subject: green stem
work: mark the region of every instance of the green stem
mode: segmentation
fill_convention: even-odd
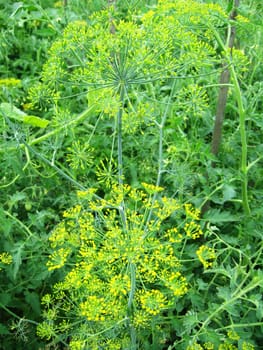
[[[163,162],[164,164],[163,157],[163,132],[165,125],[170,109],[171,105],[171,101],[174,94],[175,84],[176,86],[176,80],[173,80],[171,90],[167,103],[164,113],[162,117],[161,124],[159,124],[159,141],[158,160],[158,173],[156,182],[156,186],[159,187],[161,182],[161,178],[163,171]],[[156,193],[155,196],[156,198]]]
[[[18,178],[19,180],[20,176],[21,175],[16,175],[10,182],[1,186],[0,185],[0,189],[3,188],[7,188],[8,187],[17,181]]]
[[[122,118],[123,114],[124,98],[124,87],[125,86],[121,85],[120,90],[120,97],[121,105],[118,111],[117,118],[117,128],[118,156],[118,181],[119,185],[123,185],[123,159],[122,140]]]
[[[85,110],[81,113],[75,118],[66,123],[65,123],[49,132],[33,140],[28,142],[28,145],[31,146],[39,143],[49,138],[54,135],[58,134],[61,130],[65,129],[81,121],[85,118],[91,113],[95,106],[91,106]],[[4,151],[5,153],[8,149],[8,151],[15,150],[18,148],[16,147],[11,147],[7,149],[1,149],[0,151]],[[22,149],[26,148],[24,143],[20,143],[18,147]],[[95,128],[94,127],[90,125],[87,126],[91,129]]]
[[[45,163],[55,170],[55,171],[67,180],[78,188],[83,191],[86,191],[87,189],[87,188],[77,181],[68,175],[62,170],[53,163],[51,162],[41,154],[37,152],[30,146],[25,142],[24,143],[25,147],[27,147],[29,151],[30,151],[38,157]],[[95,194],[93,194],[93,197],[100,200],[102,198]],[[111,205],[110,207],[112,207]]]
[[[131,282],[131,286],[129,294],[128,305],[128,309],[129,315],[132,311],[132,306],[135,293],[136,287],[136,267],[134,263],[131,263],[130,266]]]
[[[257,327],[261,327],[263,326],[263,322],[255,322],[253,323],[237,324],[236,323],[220,328],[216,329],[216,331],[220,331],[228,329],[239,328]]]
[[[161,123],[156,123],[159,128],[159,135],[158,156],[158,172],[156,182],[156,187],[159,187],[161,182],[161,178],[163,173],[164,162],[163,157],[163,140],[164,136],[163,132],[165,125],[170,109],[171,105],[171,101],[174,94],[175,84],[176,86],[176,80],[173,80],[170,94],[167,102],[166,107],[161,119]],[[147,231],[148,224],[150,221],[152,216],[153,210],[153,205],[156,200],[157,194],[157,192],[155,192],[151,200],[152,205],[150,210],[148,216],[147,220],[145,224],[145,228]],[[147,233],[146,231],[144,237]]]
[[[216,39],[223,51],[229,67],[233,81],[234,88],[234,92],[236,99],[238,108],[239,120],[240,131],[241,143],[241,162],[240,167],[242,178],[241,177],[242,198],[242,202],[244,211],[246,215],[250,215],[250,210],[248,196],[248,179],[247,172],[248,174],[247,159],[247,150],[246,125],[245,110],[243,105],[241,89],[238,80],[237,74],[232,61],[232,58],[224,44],[219,34],[214,27],[212,28]]]
[[[7,308],[1,303],[0,304],[0,308],[1,308],[7,312],[7,313],[20,321],[27,322],[33,324],[38,325],[38,323],[32,320],[27,319],[23,318],[20,317]]]
[[[120,84],[120,99],[121,105],[118,111],[117,116],[117,141],[118,163],[118,183],[121,191],[123,191],[123,158],[122,137],[122,120],[124,104],[124,99],[125,89],[124,84]],[[125,211],[125,204],[123,199],[119,207],[119,211],[124,229],[126,232],[127,228],[127,225]]]
[[[202,334],[202,332],[207,325],[212,321],[215,316],[226,309],[226,307],[242,297],[244,295],[257,287],[261,284],[260,280],[256,279],[254,280],[256,281],[252,281],[248,286],[244,288],[238,293],[234,293],[234,295],[230,299],[223,303],[213,312],[207,318],[202,324],[195,336],[196,339],[201,332]]]
[[[128,301],[128,315],[131,316],[133,312],[133,302],[136,289],[136,267],[134,263],[130,263],[130,278],[131,284]],[[131,346],[131,350],[136,350],[136,331],[134,327],[130,322],[128,319],[128,323],[130,330]]]
[[[230,69],[234,83],[234,88],[238,106],[239,120],[240,127],[241,145],[242,149],[241,154],[241,168],[242,180],[241,178],[242,184],[242,199],[244,211],[246,215],[250,215],[250,210],[248,198],[248,193],[247,189],[248,185],[248,179],[247,172],[248,174],[247,161],[247,147],[246,127],[246,123],[245,110],[243,104],[241,91],[236,72],[232,63]],[[231,60],[230,56],[228,59]]]
[[[24,231],[28,234],[28,237],[32,237],[33,235],[33,233],[29,230],[27,226],[16,217],[11,214],[7,211],[4,210],[4,214],[7,216],[8,216],[13,220],[20,226],[22,227]]]

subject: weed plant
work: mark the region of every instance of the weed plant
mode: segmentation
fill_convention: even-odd
[[[2,15],[5,51],[1,58],[1,161],[1,203],[0,300],[1,314],[0,333],[3,349],[104,349],[249,350],[261,348],[263,326],[262,277],[262,160],[261,81],[262,25],[258,19],[260,8],[257,1],[245,1],[241,3],[234,23],[229,16],[236,2],[188,1],[113,1],[110,7],[106,1],[73,1],[55,2],[28,1],[2,6],[4,14],[9,14],[10,22]],[[217,156],[210,151],[220,73],[225,62],[230,70],[229,92],[220,150]],[[237,40],[231,52],[227,48],[227,33],[234,24]],[[201,209],[209,202],[210,207],[201,217]]]

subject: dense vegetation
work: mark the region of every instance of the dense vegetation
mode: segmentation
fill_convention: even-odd
[[[0,2],[1,40],[0,63],[1,192],[0,211],[0,348],[4,350],[15,349],[90,349],[261,350],[263,341],[263,280],[262,261],[263,215],[262,128],[263,72],[262,7],[261,0],[152,0],[138,1],[74,0],[62,1],[26,0],[22,2]]]

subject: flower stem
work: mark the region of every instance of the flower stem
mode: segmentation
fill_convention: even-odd
[[[122,140],[122,118],[123,114],[124,96],[124,86],[121,85],[120,90],[120,97],[121,105],[118,111],[117,118],[117,128],[118,156],[118,181],[119,185],[123,185],[123,159]]]
[[[214,27],[212,28],[215,36],[215,38],[222,49],[230,71],[233,82],[233,88],[235,97],[237,102],[239,119],[239,123],[241,143],[241,162],[240,167],[242,178],[241,177],[242,200],[243,207],[245,215],[250,215],[250,210],[248,198],[248,191],[247,189],[248,185],[248,181],[247,150],[246,124],[245,111],[242,99],[242,94],[236,71],[232,61],[232,55],[225,46],[219,34]]]

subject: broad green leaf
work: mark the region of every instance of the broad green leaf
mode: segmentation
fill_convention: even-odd
[[[26,291],[25,294],[25,299],[27,302],[31,307],[34,312],[38,315],[40,315],[41,311],[40,305],[39,296],[36,292],[32,292]]]
[[[204,329],[204,333],[200,336],[200,339],[206,342],[211,342],[215,347],[216,350],[221,342],[222,336],[221,332],[211,328],[209,330],[207,327],[205,331]]]
[[[17,274],[19,270],[20,266],[22,262],[22,258],[21,257],[24,246],[23,243],[15,249],[14,250],[12,255],[13,259],[13,267],[14,265],[13,272],[13,278],[16,279]]]
[[[235,197],[236,193],[236,192],[233,186],[229,185],[225,185],[223,189],[223,202],[225,202],[229,200],[230,200]]]
[[[263,129],[263,125],[262,114],[260,113],[253,113],[253,120],[251,117],[251,121],[252,119],[253,121],[257,126],[258,127],[261,129]]]
[[[217,288],[218,292],[218,294],[217,292],[218,297],[226,301],[229,301],[227,300],[231,299],[231,291],[229,287],[219,287]]]
[[[3,208],[0,208],[0,222],[2,233],[1,233],[3,237],[8,238],[10,234],[11,229],[13,225],[13,221],[9,220],[6,215],[5,210],[4,212]],[[2,250],[3,250],[8,248],[6,246],[2,246]],[[8,243],[8,240],[5,240],[5,243]]]
[[[198,316],[196,312],[191,310],[190,310],[184,315],[183,324],[185,328],[185,330],[189,335],[190,333],[190,331],[196,327],[199,323]]]
[[[21,121],[23,121],[23,119],[26,114],[26,113],[22,111],[10,103],[1,103],[0,105],[0,109],[3,114],[10,118],[15,119]]]
[[[256,315],[259,320],[262,320],[263,318],[263,306],[261,302],[258,307],[256,309]]]
[[[9,203],[13,205],[18,202],[25,199],[27,197],[25,193],[23,192],[17,192],[11,196],[9,202]]]
[[[26,115],[24,118],[24,123],[29,124],[36,127],[45,128],[49,123],[50,122],[46,120],[38,117],[36,116],[30,116]]]
[[[49,123],[49,121],[45,119],[37,117],[37,116],[28,115],[13,105],[9,103],[1,103],[0,106],[0,110],[5,117],[5,114],[8,118],[17,120],[25,123],[35,127],[46,128]]]
[[[236,300],[234,303],[226,304],[225,309],[229,314],[235,317],[240,318],[240,313],[241,309],[240,300]]]
[[[207,290],[208,288],[208,283],[204,282],[202,279],[198,278],[196,281],[198,288],[198,290]]]
[[[9,330],[8,329],[4,324],[0,323],[0,335],[5,335],[10,334]]]
[[[219,224],[224,222],[228,222],[239,221],[239,219],[236,215],[232,215],[230,212],[222,211],[221,211],[217,209],[211,209],[205,214],[204,218],[211,223],[215,224]]]
[[[43,29],[39,29],[36,31],[36,35],[38,35],[42,37],[48,37],[52,36],[56,34],[56,31],[54,29],[50,28],[41,28]]]
[[[222,268],[209,268],[209,269],[204,271],[205,274],[221,274],[226,277],[230,279],[231,279],[232,276],[231,275],[226,269]]]
[[[7,306],[11,300],[11,294],[7,293],[8,292],[4,292],[0,294],[0,304],[3,306]]]

